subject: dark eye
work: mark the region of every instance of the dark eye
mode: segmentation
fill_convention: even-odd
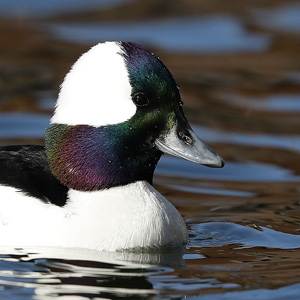
[[[133,101],[136,106],[141,107],[147,106],[149,104],[149,100],[147,96],[143,93],[141,92],[136,93],[133,97]]]

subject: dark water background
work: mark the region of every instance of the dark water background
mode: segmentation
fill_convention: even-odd
[[[221,155],[227,163],[224,169],[210,169],[178,159],[166,156],[161,159],[155,174],[155,187],[175,205],[183,216],[189,228],[190,242],[185,248],[174,253],[102,253],[86,250],[58,249],[0,249],[0,299],[237,299],[300,299],[300,83],[300,3],[296,1],[217,1],[168,0],[138,1],[56,1],[0,1],[0,145],[17,144],[43,144],[44,129],[48,126],[60,83],[73,62],[94,43],[106,40],[128,40],[138,42],[156,53],[170,69],[180,86],[186,115],[198,135]]]

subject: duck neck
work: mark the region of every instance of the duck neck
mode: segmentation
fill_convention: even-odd
[[[51,170],[54,175],[65,185],[75,190],[86,191],[92,191],[106,189],[111,187],[124,185],[141,180],[144,180],[152,184],[153,174],[158,161],[162,153],[154,147],[154,141],[147,139],[142,136],[135,136],[131,133],[132,129],[123,123],[114,125],[99,127],[84,125],[71,126],[62,124],[55,124],[48,128],[46,132],[45,148]]]

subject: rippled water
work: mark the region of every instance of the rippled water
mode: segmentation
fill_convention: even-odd
[[[254,14],[257,18],[259,23],[269,28],[277,29],[285,31],[291,33],[295,33],[300,32],[300,21],[299,17],[300,11],[300,4],[296,2],[294,3],[285,5],[274,9],[268,10],[262,10]]]
[[[134,40],[140,43],[154,45],[171,52],[175,51],[196,53],[203,52],[218,53],[236,51],[259,51],[267,49],[270,43],[270,39],[268,35],[256,34],[251,34],[242,27],[238,19],[232,16],[220,15],[207,17],[190,19],[185,18],[177,19],[171,19],[159,21],[117,23],[108,24],[106,23],[70,24],[62,24],[50,26],[50,30],[57,36],[62,39],[80,42],[91,42],[95,43],[100,40]]]
[[[131,39],[159,48],[181,86],[185,111],[196,133],[227,160],[224,169],[211,169],[165,155],[159,163],[155,173],[154,186],[177,207],[186,222],[189,232],[189,242],[184,248],[147,253],[118,252],[114,253],[75,249],[31,248],[12,249],[0,247],[0,299],[201,299],[248,300],[299,299],[300,288],[300,118],[299,55],[299,30],[298,5],[288,4],[282,6],[260,9],[254,8],[237,16],[224,11],[205,16],[176,16],[157,21],[150,20],[105,23],[100,20],[91,26],[85,23],[60,24],[48,21],[37,28],[46,29],[52,40],[58,39],[55,50],[65,53],[64,59],[73,54],[60,44],[66,40],[82,44],[99,39]],[[43,143],[43,136],[53,109],[57,91],[32,84],[32,90],[24,96],[19,90],[23,91],[28,75],[23,78],[13,69],[18,76],[6,84],[5,77],[0,69],[0,144],[25,143]],[[31,59],[30,53],[38,57],[45,52],[45,58],[36,64],[55,64],[50,51],[41,47],[31,52],[27,50],[24,60]],[[32,15],[46,14],[38,5],[33,7]],[[62,69],[55,69],[64,73],[70,67],[66,64]],[[6,12],[11,14],[12,7],[8,5]],[[51,6],[50,13],[56,10],[57,6]],[[20,69],[21,75],[24,67],[22,61]],[[30,62],[30,69],[36,65]],[[15,5],[25,5],[16,1]],[[275,64],[279,69],[272,69]]]
[[[58,0],[52,0],[51,2],[30,0],[22,1],[24,0],[4,1],[6,0],[0,2],[1,8],[0,15],[18,16],[22,15],[27,16],[49,16],[65,12],[77,12],[82,10],[86,10],[97,7],[107,7],[125,2],[129,2],[131,0],[100,0],[102,1],[94,0],[85,0],[84,2],[79,0],[66,0],[62,1]]]

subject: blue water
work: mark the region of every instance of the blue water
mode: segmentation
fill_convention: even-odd
[[[10,113],[0,113],[0,138],[20,138],[25,137],[40,138],[44,138],[45,130],[49,126],[50,120],[50,116],[48,115],[35,114],[31,113],[15,112]]]
[[[176,176],[186,178],[209,179],[231,181],[236,181],[271,182],[279,182],[300,181],[300,176],[293,175],[293,172],[272,164],[260,163],[252,161],[239,163],[239,162],[226,161],[226,166],[222,169],[209,168],[172,157],[168,156],[163,157],[157,167],[156,172],[160,174]]]
[[[172,184],[164,184],[168,186],[174,190],[198,194],[213,195],[218,195],[236,197],[247,197],[247,198],[256,196],[256,193],[254,193],[243,191],[233,190],[227,189],[223,189],[215,185],[214,184],[211,188],[205,187],[197,187],[193,186],[191,187],[186,185]],[[160,181],[156,180],[154,181],[160,183],[158,182]]]
[[[22,16],[27,17],[40,17],[51,16],[63,13],[67,13],[78,12],[83,10],[87,10],[95,8],[101,8],[116,5],[127,2],[132,0],[83,0],[85,1],[79,0],[55,0],[47,1],[43,0],[39,1],[35,0],[15,0],[11,1],[7,0],[0,0],[0,15],[12,17],[18,17]]]
[[[209,247],[222,246],[230,244],[237,244],[243,247],[262,247],[286,249],[295,249],[300,248],[300,235],[283,233],[266,227],[253,228],[231,223],[215,222],[211,222],[209,223],[205,223],[192,225],[191,228],[196,238],[191,238],[190,243],[193,247]]]
[[[202,139],[207,142],[221,142],[230,143],[238,145],[244,145],[264,147],[268,147],[276,149],[282,149],[291,150],[295,151],[300,152],[300,135],[282,134],[272,134],[260,132],[258,133],[244,133],[232,130],[230,131],[215,129],[199,126],[193,126],[194,130],[197,134]]]
[[[262,289],[238,292],[226,292],[221,294],[205,295],[193,297],[188,297],[184,299],[190,300],[192,299],[199,300],[229,300],[236,299],[251,300],[255,299],[264,300],[284,300],[282,299],[298,300],[299,296],[300,284],[296,284],[294,285],[272,290]]]
[[[86,24],[82,23],[78,24],[59,24],[48,26],[54,36],[64,40],[89,43],[96,43],[100,41],[115,40],[134,41],[146,45],[152,45],[171,52],[207,53],[244,52],[263,51],[269,47],[271,40],[269,36],[265,34],[261,34],[251,33],[245,30],[239,18],[228,15],[215,15],[207,17],[168,19],[138,22],[92,23]]]
[[[300,4],[297,0],[295,3],[283,5],[273,9],[256,11],[253,13],[256,18],[256,22],[267,28],[273,29],[296,34],[300,34]]]
[[[283,112],[300,113],[300,94],[293,93],[295,94],[279,94],[269,95],[263,98],[250,98],[240,96],[232,95],[232,94],[224,97],[224,100],[233,105],[261,111],[272,111]]]

